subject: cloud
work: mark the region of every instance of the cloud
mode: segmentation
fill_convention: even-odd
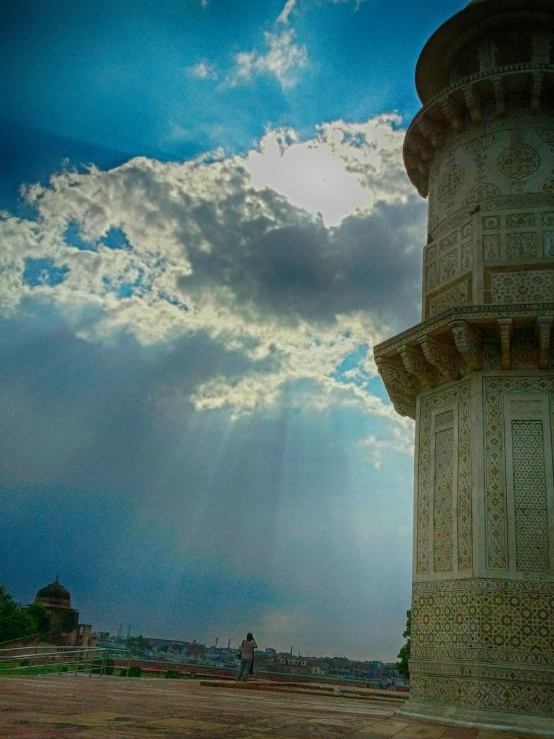
[[[111,170],[65,171],[53,176],[47,186],[33,185],[24,188],[26,203],[37,210],[36,221],[8,216],[0,220],[0,237],[4,246],[0,260],[0,304],[9,314],[29,300],[57,307],[79,338],[108,344],[130,334],[144,347],[172,343],[180,337],[201,337],[235,360],[213,367],[188,387],[184,397],[199,410],[230,409],[235,416],[259,408],[275,409],[289,391],[303,407],[324,410],[334,405],[350,406],[378,416],[394,418],[392,408],[369,389],[377,374],[370,350],[349,363],[362,344],[370,347],[397,327],[415,319],[419,293],[419,238],[423,228],[424,206],[411,195],[401,158],[402,133],[394,116],[380,116],[362,124],[333,123],[321,125],[312,139],[303,142],[294,130],[268,130],[259,146],[242,156],[225,157],[222,152],[181,163],[165,162],[139,157]]]
[[[412,458],[414,451],[414,426],[410,419],[403,419],[403,423],[399,424],[392,428],[392,435],[388,438],[377,438],[376,434],[371,434],[359,442],[362,448],[369,450],[371,462],[375,469],[380,470],[386,458],[390,458],[391,455],[402,454]]]
[[[296,3],[296,0],[286,0],[285,4],[280,14],[277,19],[277,22],[285,24],[289,23],[289,16],[292,11],[295,7]]]
[[[294,42],[295,33],[293,29],[288,29],[282,32],[264,32],[264,38],[268,52],[262,53],[257,51],[245,52],[239,52],[235,57],[235,68],[230,78],[231,84],[248,83],[258,76],[266,74],[273,75],[278,81],[283,89],[294,87],[297,83],[297,72],[306,66],[308,62],[308,54],[305,45],[299,45]]]
[[[218,75],[214,65],[206,60],[202,60],[187,69],[190,76],[200,79],[204,80],[209,79],[213,80],[217,79]]]
[[[204,9],[206,9],[208,6],[210,2],[210,0],[201,0],[201,7]]]

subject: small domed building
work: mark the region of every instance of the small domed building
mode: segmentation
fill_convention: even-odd
[[[56,634],[57,640],[61,639],[65,644],[75,646],[96,646],[96,636],[91,633],[91,624],[79,624],[79,612],[71,606],[71,599],[69,591],[59,583],[57,576],[55,581],[40,589],[33,602],[42,606],[47,610],[50,619],[52,632]]]

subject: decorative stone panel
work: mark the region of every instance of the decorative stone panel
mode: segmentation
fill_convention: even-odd
[[[540,157],[535,149],[520,142],[505,149],[501,154],[498,161],[498,169],[506,176],[518,180],[525,179],[535,172],[539,167],[541,162]]]
[[[483,229],[488,230],[495,230],[500,228],[500,217],[496,215],[492,216],[489,215],[482,218]]]
[[[429,314],[431,317],[447,309],[455,306],[468,304],[469,300],[469,282],[466,280],[457,285],[436,295],[429,300]]]
[[[411,644],[413,658],[417,660],[433,660],[456,659],[481,662],[502,662],[530,666],[554,666],[554,583],[511,580],[473,578],[417,582],[413,583]]]
[[[473,245],[471,241],[462,245],[461,250],[461,263],[462,269],[471,269],[473,265]]]
[[[554,270],[523,271],[504,273],[498,272],[492,274],[491,286],[492,298],[492,303],[506,304],[526,302],[545,302],[552,299],[554,295]]]
[[[433,550],[434,572],[451,572],[453,567],[453,486],[454,431],[452,427],[436,432],[435,437],[433,519],[434,542]]]
[[[440,260],[440,281],[443,282],[453,278],[458,273],[458,253],[454,251],[448,254]]]
[[[439,247],[439,252],[443,253],[448,250],[458,242],[458,232],[456,231],[451,234],[440,242]]]
[[[484,402],[485,536],[487,568],[492,569],[544,572],[550,572],[549,534],[554,522],[549,522],[547,506],[547,466],[552,479],[552,443],[545,445],[543,423],[554,424],[554,379],[544,378],[488,377],[483,380]],[[549,398],[551,418],[535,417],[533,407],[518,399],[520,406],[512,406],[510,412],[511,427],[506,430],[504,396],[532,394]],[[510,532],[510,519],[514,519],[514,532]],[[510,560],[510,550],[515,552],[515,562]],[[547,431],[554,435],[554,428]],[[529,400],[536,402],[536,397]]]
[[[548,258],[549,257],[554,257],[554,231],[544,231],[542,237],[543,235],[543,256]]]
[[[434,263],[427,266],[426,271],[426,290],[429,291],[433,290],[437,285],[437,273],[436,264]]]
[[[483,235],[483,258],[485,262],[489,262],[498,261],[500,258],[500,234]]]
[[[543,420],[512,420],[511,428],[512,445],[514,502],[515,513],[516,563],[518,571],[550,572],[549,534]],[[523,413],[528,410],[524,406]]]
[[[529,233],[510,233],[506,234],[506,256],[507,260],[516,260],[521,261],[536,257],[536,235],[533,231]]]
[[[534,227],[536,222],[535,214],[531,213],[525,213],[521,214],[511,214],[506,217],[506,226],[509,228],[525,228]]]
[[[421,403],[419,423],[420,429],[418,456],[418,468],[416,570],[419,574],[435,570],[441,572],[472,569],[471,449],[470,444],[470,387],[467,381],[454,387],[425,397]],[[457,434],[454,433],[455,416],[451,407],[441,411],[441,407],[455,404],[457,408]],[[458,558],[455,567],[453,542],[457,532]],[[457,526],[453,526],[453,512],[457,508]],[[433,523],[433,535],[431,538],[431,519]],[[453,473],[457,467],[457,476]]]

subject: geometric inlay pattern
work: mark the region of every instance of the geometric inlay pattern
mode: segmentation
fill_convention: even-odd
[[[410,697],[447,702],[470,707],[483,707],[548,714],[554,713],[554,583],[490,579],[464,579],[414,583],[412,603],[411,678]]]
[[[481,679],[440,677],[429,675],[414,675],[410,682],[410,696],[415,699],[433,700],[472,708],[493,709],[529,713],[537,715],[552,715],[554,711],[554,691],[551,685],[517,683],[513,681],[479,680]]]
[[[515,273],[493,273],[492,278],[492,302],[502,304],[509,304],[521,302],[543,302],[549,300],[550,296],[554,295],[554,271],[523,271]]]
[[[450,506],[456,500],[457,512],[456,516],[458,553],[457,570],[471,570],[473,558],[472,520],[470,418],[470,382],[463,382],[454,387],[434,393],[422,399],[420,408],[419,431],[416,542],[416,570],[418,574],[432,571],[438,551],[433,543],[433,563],[430,555],[431,515],[436,516],[431,510],[431,495],[432,465],[440,459],[439,470],[435,469],[435,486],[440,485],[443,498],[448,494],[441,487],[448,484],[448,477],[450,473]],[[458,409],[457,479],[453,477],[452,467],[446,462],[450,439],[437,433],[435,437],[435,456],[430,453],[433,428],[451,418],[447,410],[440,413],[433,419],[433,412],[444,406],[456,404]],[[441,510],[438,521],[434,518],[435,535],[445,542],[449,536],[451,548],[454,529],[452,518],[449,523]],[[449,559],[453,562],[453,547]]]
[[[491,377],[483,379],[484,397],[484,445],[486,562],[488,567],[494,569],[508,569],[508,531],[505,460],[506,450],[505,443],[503,397],[504,393],[550,393],[554,405],[554,379],[544,378],[510,378]],[[514,451],[518,456],[518,464],[522,453],[519,449]],[[518,443],[521,444],[521,437],[518,435]],[[514,475],[518,473],[514,465]],[[538,476],[542,474],[539,466]],[[544,469],[544,458],[541,463]],[[518,428],[516,435],[521,433]]]
[[[453,471],[454,439],[454,428],[448,428],[438,432],[435,436],[434,484],[433,525],[433,542],[434,570],[440,572],[452,572],[453,552]]]
[[[544,453],[543,423],[539,420],[513,420],[512,426],[513,485],[514,489],[516,550],[517,570],[522,571],[549,572],[550,565],[546,475]]]
[[[445,291],[434,297],[430,301],[430,317],[432,317],[451,307],[468,304],[468,282],[463,282],[450,289]]]
[[[510,580],[482,579],[445,580],[413,583],[411,644],[413,657],[420,659],[455,659],[515,663],[539,666],[554,665],[554,583]],[[539,660],[528,659],[525,652],[535,653]],[[491,650],[489,659],[483,649]]]

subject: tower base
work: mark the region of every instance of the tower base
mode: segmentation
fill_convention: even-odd
[[[554,723],[551,717],[540,716],[492,709],[475,708],[467,708],[426,700],[410,699],[395,715],[414,719],[473,728],[518,732],[535,735],[549,739],[554,737]]]

